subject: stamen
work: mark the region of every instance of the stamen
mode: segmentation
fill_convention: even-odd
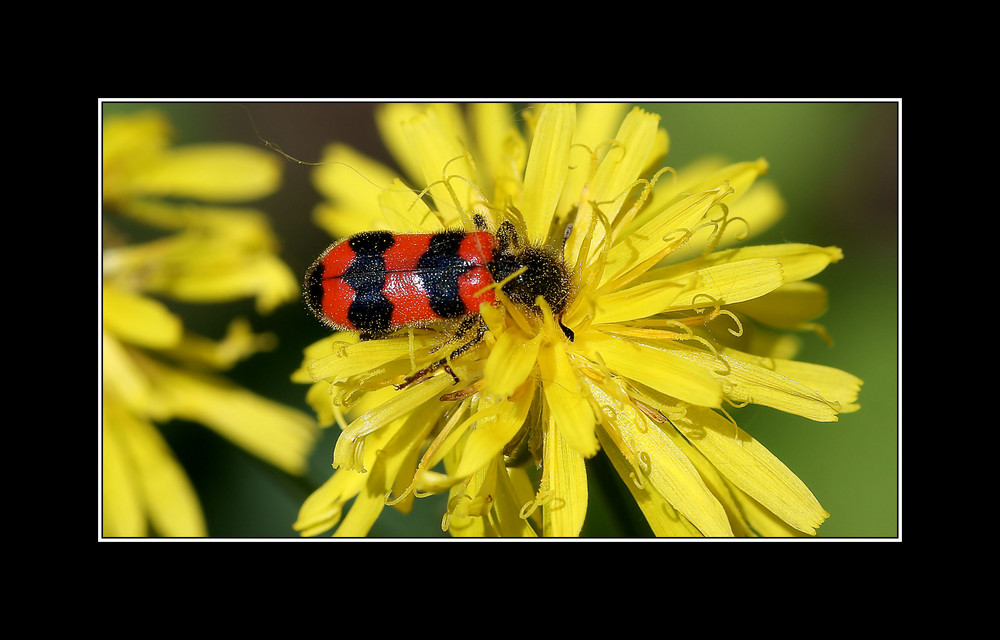
[[[633,467],[633,471],[629,472],[629,477],[635,487],[640,490],[643,490],[645,486],[645,480]]]
[[[661,257],[665,257],[689,241],[697,229],[693,230],[683,227],[679,227],[663,235],[660,240],[668,247],[663,253]]]
[[[430,191],[432,187],[438,184],[445,184],[445,180],[441,179],[430,183],[422,190],[417,195],[413,202],[407,210],[408,212],[415,206],[417,202],[423,201]],[[443,227],[447,225],[442,211],[440,211],[438,206],[433,207],[428,207],[429,210]]]
[[[543,296],[536,296],[535,305],[541,310],[543,321],[543,326],[545,327],[547,336],[550,341],[558,341],[560,336],[564,335],[562,331],[557,329],[555,319],[549,306]]]
[[[724,409],[720,408],[719,410],[727,421],[733,426],[733,438],[741,447],[743,442],[740,436],[740,430],[738,425],[729,413]]]
[[[466,183],[477,196],[477,201],[485,202],[487,201],[475,183],[460,174],[444,174],[449,163],[463,159],[471,161],[471,156],[461,155],[453,158],[446,163],[440,178],[431,182],[417,194],[417,198],[411,206],[415,205],[417,201],[422,200],[430,191],[432,187],[440,185],[445,187],[452,200],[452,205],[467,226],[472,224],[472,218],[470,214],[462,204],[451,184],[451,180],[456,179]],[[447,224],[442,211],[444,203],[435,201],[435,207],[430,207],[432,211],[442,225]]]
[[[610,139],[602,142],[592,149],[587,145],[579,143],[574,143],[571,147],[579,147],[585,149],[589,155],[590,167],[587,176],[586,183],[589,184],[595,175],[602,158],[607,156],[614,147],[622,147],[622,158],[625,154],[624,145],[616,139]],[[602,157],[602,149],[607,147],[607,149]]]
[[[696,301],[703,297],[708,300],[710,305],[714,307],[714,311],[709,316],[709,320],[713,319],[720,309],[722,305],[715,297],[703,292],[699,292],[692,297],[691,305],[697,313],[702,313],[703,308],[695,306]]]
[[[525,520],[531,516],[538,508],[547,506],[552,503],[552,510],[557,510],[565,507],[565,500],[551,492],[545,488],[540,488],[534,499],[530,500],[522,506],[519,512],[519,517]]]
[[[493,289],[497,300],[501,302],[503,306],[514,321],[525,334],[531,335],[535,332],[528,319],[524,314],[519,306],[512,303],[503,291],[503,286],[528,270],[528,266],[524,266],[515,271],[500,281],[488,285],[475,293],[476,297],[480,296],[490,289]]]
[[[471,503],[472,497],[466,494],[463,489],[463,492],[455,495],[448,501],[445,513],[441,522],[442,531],[448,531],[452,517],[457,509],[459,501],[464,498],[469,500]]]
[[[647,478],[651,469],[651,458],[647,451],[640,451],[636,453],[635,460],[632,464],[633,470],[629,475],[632,480],[634,485],[640,490],[644,488],[645,484],[645,478]]]
[[[346,418],[340,408],[335,405],[332,406],[333,415],[336,422],[342,431],[348,429],[348,422]]]
[[[570,149],[580,148],[583,149],[589,158],[590,164],[590,169],[586,182],[590,180],[596,171],[597,159],[595,151],[588,146],[582,143],[572,143]],[[569,167],[571,171],[575,169],[579,166],[571,163]]]
[[[564,317],[564,323],[579,327],[584,323],[587,327],[592,320],[593,310],[596,306],[597,288],[602,279],[607,259],[607,253],[611,245],[609,235],[610,223],[601,211],[595,206],[586,234],[581,244],[573,270],[575,282],[582,283]],[[592,244],[598,222],[602,225],[604,230],[599,251],[591,258]],[[582,231],[582,228],[574,226],[574,231]]]
[[[673,406],[667,408],[667,417],[670,422],[683,422],[693,426],[693,422],[687,415],[687,405],[682,403],[681,404]]]
[[[719,354],[715,346],[707,340],[703,340],[703,344],[707,345],[715,358],[719,362],[723,365],[723,370],[715,369],[714,373],[721,376],[727,376],[733,371],[728,361]]]
[[[631,191],[637,186],[642,185],[642,190],[629,209],[623,214],[616,217],[611,232],[611,242],[614,243],[627,227],[629,223],[633,220],[644,207],[650,196],[654,188],[656,183],[662,174],[666,172],[671,172],[676,180],[676,171],[670,167],[664,167],[659,170],[649,179],[638,179],[622,193],[626,194]],[[619,194],[616,199],[623,194]]]
[[[610,324],[602,326],[602,331],[625,337],[641,338],[651,340],[682,340],[689,336],[693,335],[691,328],[686,326],[683,327],[683,333],[666,331],[662,329],[650,327],[635,326],[629,323],[623,324]]]
[[[730,328],[727,330],[735,337],[742,337],[744,331],[743,326],[741,322],[737,316],[732,312],[726,309],[721,309],[718,313],[718,315],[726,315],[732,318],[736,325],[736,329]]]
[[[532,515],[541,504],[540,501],[540,494],[533,499],[523,504],[519,511],[519,518],[526,520]]]
[[[409,493],[414,492],[418,481],[425,469],[437,463],[436,455],[443,444],[451,433],[456,430],[456,425],[464,414],[469,405],[468,402],[463,402],[460,409],[452,415],[438,433],[421,458],[408,485],[396,499],[391,499],[391,490],[385,495],[385,504],[392,506],[406,498]],[[496,413],[496,409],[491,410],[479,411],[473,413],[457,427],[457,431],[462,431],[476,421],[491,413]]]
[[[752,403],[752,399],[748,393],[746,401],[739,402],[727,396],[724,398],[728,404],[737,409],[745,407]]]
[[[728,227],[728,225],[737,222],[742,222],[744,226],[744,230],[743,233],[736,236],[736,241],[742,241],[748,238],[751,232],[750,223],[745,218],[738,216],[726,220],[724,227]]]
[[[331,350],[333,351],[333,355],[338,358],[343,358],[347,357],[347,350],[353,343],[338,340],[331,342]]]
[[[705,228],[712,227],[713,229],[702,255],[707,255],[715,251],[720,241],[722,240],[729,225],[735,222],[742,222],[744,226],[744,230],[742,234],[737,234],[736,238],[737,242],[746,239],[749,235],[751,230],[749,223],[745,218],[739,217],[734,217],[730,218],[730,210],[727,204],[718,201],[717,206],[722,210],[721,217],[710,219],[706,218],[704,222],[696,227],[694,232]],[[730,186],[725,192],[720,191],[720,200],[735,192]]]
[[[589,222],[586,234],[582,242],[578,253],[577,262],[574,269],[581,281],[584,269],[591,262],[589,258],[591,251],[591,246],[595,233],[596,225],[600,222],[604,227],[604,237],[607,238],[610,230],[610,224],[607,219],[597,206],[593,203],[593,214]]]

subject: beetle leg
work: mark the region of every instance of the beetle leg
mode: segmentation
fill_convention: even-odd
[[[429,365],[406,377],[402,383],[394,387],[398,390],[403,389],[413,384],[423,381],[438,369],[443,368],[454,380],[455,385],[461,381],[451,368],[449,362],[458,357],[480,342],[488,329],[481,316],[470,316],[461,323],[454,337],[458,338],[464,335],[474,325],[478,324],[475,335],[469,340],[451,352],[447,358],[443,358]]]

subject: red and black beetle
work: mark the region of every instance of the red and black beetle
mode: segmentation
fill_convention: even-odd
[[[359,332],[361,340],[382,338],[404,327],[427,327],[460,320],[455,338],[460,338],[478,325],[475,336],[443,359],[407,378],[406,385],[442,366],[457,380],[446,361],[458,356],[480,340],[487,329],[479,313],[479,303],[496,304],[491,284],[503,282],[502,289],[505,295],[532,315],[539,313],[536,298],[543,297],[557,321],[570,301],[573,292],[572,277],[560,254],[547,247],[521,243],[512,222],[503,222],[495,234],[486,230],[470,231],[451,229],[429,234],[397,234],[387,231],[360,232],[332,245],[307,269],[304,286],[305,298],[310,309],[326,325],[337,330]],[[559,322],[563,331],[571,341],[574,333]],[[482,219],[477,216],[477,227],[485,229]]]

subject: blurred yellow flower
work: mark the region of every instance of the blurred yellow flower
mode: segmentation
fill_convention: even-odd
[[[441,526],[455,536],[578,536],[589,505],[586,460],[604,451],[658,536],[782,536],[813,534],[828,514],[798,477],[738,425],[724,407],[755,403],[823,422],[856,409],[861,380],[833,368],[794,361],[798,338],[774,329],[823,331],[812,320],[826,309],[825,291],[806,280],[842,257],[838,248],[796,244],[735,247],[736,243],[774,223],[784,211],[776,188],[759,178],[768,170],[764,159],[730,164],[710,159],[681,171],[659,168],[670,144],[657,116],[619,104],[547,105],[524,111],[525,129],[518,129],[509,104],[469,104],[468,120],[457,105],[389,105],[377,112],[381,134],[411,182],[342,145],[332,145],[314,179],[327,200],[316,212],[316,221],[336,238],[375,228],[406,234],[469,225],[473,214],[485,217],[493,229],[508,220],[535,243],[559,247],[570,224],[562,255],[574,278],[574,296],[560,319],[546,311],[531,317],[497,293],[502,304],[480,307],[489,331],[477,347],[449,363],[460,384],[444,371],[397,391],[404,378],[440,357],[441,333],[411,328],[380,340],[360,341],[351,333],[337,333],[309,347],[294,380],[313,385],[306,396],[324,424],[343,428],[333,454],[334,475],[303,504],[295,528],[307,536],[334,528],[337,536],[364,536],[387,504],[406,512],[416,497],[447,491],[450,499]],[[558,319],[572,330],[573,340],[559,328]]]
[[[102,483],[103,535],[108,536],[173,536],[207,536],[203,513],[191,483],[155,425],[176,418],[202,423],[241,447],[289,473],[301,474],[318,431],[313,418],[238,387],[218,373],[255,353],[275,346],[275,336],[254,333],[247,319],[235,318],[220,342],[187,332],[181,319],[153,296],[191,302],[220,302],[253,296],[258,310],[265,313],[297,297],[297,280],[275,253],[276,243],[265,217],[257,211],[205,203],[254,200],[273,192],[280,184],[280,166],[273,156],[245,146],[216,144],[171,148],[169,122],[157,111],[107,118],[102,129],[102,165],[104,241],[102,260]],[[131,245],[120,241],[111,213],[155,229],[160,237]]]

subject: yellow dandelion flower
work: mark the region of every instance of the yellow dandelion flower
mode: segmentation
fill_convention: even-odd
[[[155,111],[106,119],[102,133],[104,240],[102,263],[102,504],[103,536],[147,536],[151,531],[164,536],[207,536],[204,516],[192,485],[155,425],[176,418],[202,423],[241,447],[289,473],[302,473],[317,432],[313,418],[239,387],[218,373],[255,353],[275,347],[274,335],[254,333],[247,319],[235,318],[219,342],[185,331],[183,320],[155,296],[190,302],[220,302],[253,296],[259,311],[266,312],[297,297],[298,281],[275,253],[275,240],[264,216],[255,210],[208,204],[257,199],[277,189],[281,167],[265,152],[234,145],[205,145],[171,148],[168,121]],[[159,237],[126,245],[120,240],[113,214],[126,224],[137,221],[157,232]]]
[[[764,159],[730,164],[710,160],[680,171],[660,167],[670,142],[657,116],[619,104],[545,105],[524,111],[525,127],[518,128],[509,104],[473,104],[464,115],[457,105],[391,105],[377,112],[381,134],[410,181],[343,146],[333,145],[314,178],[328,201],[316,210],[316,222],[337,238],[380,229],[397,234],[432,234],[457,227],[471,236],[484,227],[494,234],[493,284],[475,293],[496,297],[452,324],[396,321],[360,340],[356,330],[375,309],[366,302],[339,302],[358,322],[339,321],[331,283],[348,277],[319,277],[335,260],[314,264],[307,279],[307,299],[337,333],[309,347],[294,380],[313,385],[306,396],[324,425],[340,425],[331,478],[303,503],[295,528],[305,535],[363,536],[387,504],[406,512],[418,496],[448,492],[442,528],[459,536],[578,536],[588,507],[587,460],[604,452],[625,483],[657,536],[812,535],[828,515],[801,480],[734,421],[726,407],[761,404],[818,421],[836,421],[839,413],[856,410],[861,380],[834,368],[794,361],[795,343],[782,337],[783,330],[822,330],[813,320],[826,308],[824,290],[806,280],[842,258],[839,248],[794,244],[740,247],[736,244],[782,216],[782,199],[766,180]],[[506,229],[523,244],[508,254]],[[511,254],[519,271],[495,265]],[[524,256],[532,249],[551,257],[533,262]],[[378,249],[372,256],[389,261],[389,251]],[[550,267],[566,278],[539,275]]]

